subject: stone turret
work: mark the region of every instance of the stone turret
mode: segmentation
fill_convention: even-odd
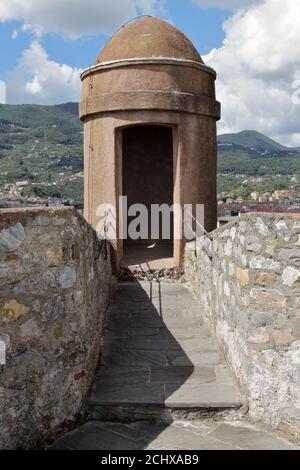
[[[153,17],[143,17],[122,28],[107,44],[101,52],[94,66],[84,71],[82,75],[82,97],[80,107],[80,116],[84,123],[85,195],[85,218],[96,228],[102,217],[97,208],[102,204],[111,204],[117,208],[117,217],[120,210],[118,203],[120,195],[126,195],[130,204],[141,202],[147,206],[155,204],[205,204],[205,227],[208,232],[216,227],[216,162],[217,158],[216,123],[220,116],[220,105],[215,98],[215,72],[205,64],[189,39],[180,31],[166,22]],[[172,253],[175,265],[182,264],[185,240],[175,240],[175,235],[183,222],[175,215],[172,233]],[[115,243],[119,262],[123,259],[125,243],[119,236],[119,227],[117,223]]]

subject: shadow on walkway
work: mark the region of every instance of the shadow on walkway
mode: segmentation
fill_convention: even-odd
[[[132,282],[120,283],[108,311],[102,347],[101,365],[97,373],[94,387],[89,403],[90,418],[98,421],[91,421],[82,427],[58,441],[54,448],[93,449],[109,450],[144,449],[150,446],[157,438],[168,432],[174,416],[184,417],[189,412],[210,413],[217,410],[241,406],[238,391],[208,328],[200,319],[199,306],[185,286],[177,283],[159,282]],[[177,432],[180,443],[180,433],[172,424],[170,431]]]

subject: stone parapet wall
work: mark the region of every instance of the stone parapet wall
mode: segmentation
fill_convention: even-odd
[[[99,242],[94,231],[74,209],[70,208],[1,210],[0,217],[0,448],[28,448],[37,445],[70,424],[82,411],[91,386],[100,351],[100,340],[103,322],[111,291],[115,285],[112,251],[108,244]]]
[[[219,344],[223,351],[241,386],[249,406],[249,415],[254,421],[262,420],[274,427],[296,435],[300,430],[300,219],[292,216],[252,214],[230,223],[216,230],[199,242],[187,244],[185,262],[186,278],[200,302],[202,308],[198,315],[204,315],[209,321]]]

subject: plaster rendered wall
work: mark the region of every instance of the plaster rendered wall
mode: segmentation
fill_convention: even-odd
[[[201,94],[201,98],[215,99],[215,75],[190,66],[182,65],[177,65],[165,63],[151,63],[150,67],[148,62],[139,64],[125,63],[122,67],[122,73],[120,73],[120,67],[113,67],[109,69],[105,67],[93,73],[93,84],[92,95],[96,96],[114,93],[121,93],[128,96],[130,92],[135,93],[142,91],[146,91],[165,92],[169,91],[174,93],[175,89],[179,94],[180,90],[186,94]],[[86,99],[91,95],[90,84],[90,77],[84,77],[83,82],[82,95],[82,99]],[[100,73],[99,77],[96,76]]]
[[[51,436],[74,420],[82,410],[92,382],[99,356],[102,325],[111,290],[114,285],[111,251],[109,245],[99,243],[93,230],[75,210],[62,208],[52,209],[0,210],[0,357],[1,361],[0,372],[0,449],[28,448],[37,445],[44,439]]]
[[[208,231],[213,230],[216,226],[217,215],[216,194],[216,160],[217,156],[216,133],[216,121],[205,116],[175,112],[147,111],[140,111],[130,112],[124,111],[117,113],[109,113],[85,121],[84,127],[85,155],[85,217],[95,229],[103,218],[96,210],[100,205],[106,203],[118,208],[118,198],[122,193],[122,150],[121,131],[123,127],[142,124],[169,125],[176,129],[176,140],[174,154],[174,202],[181,204],[205,204],[205,226]],[[183,242],[175,240],[175,262],[181,264],[183,257]],[[118,248],[118,255],[122,260],[122,244],[120,240],[112,241]],[[117,233],[113,232],[111,238],[115,237]],[[176,250],[176,243],[181,246]]]
[[[118,195],[122,194],[122,127],[137,125],[159,125],[172,126],[174,130],[174,202],[181,205],[188,204],[205,204],[205,228],[209,231],[215,229],[217,220],[216,191],[216,163],[217,157],[216,122],[220,117],[220,103],[216,101],[215,90],[216,73],[210,68],[206,66],[192,44],[179,31],[155,18],[142,20],[138,20],[115,35],[101,53],[96,65],[84,71],[82,75],[82,90],[80,108],[80,116],[84,123],[85,197],[85,217],[93,227],[100,231],[103,224],[103,211],[100,205],[110,204],[117,208]],[[174,264],[182,267],[183,263],[185,241],[175,236],[174,245]],[[116,248],[118,261],[123,262],[123,243],[118,237],[119,231],[117,227],[107,235]],[[177,234],[183,227],[178,213],[174,218],[174,229]],[[161,47],[160,53],[156,47]]]
[[[298,434],[300,430],[300,220],[291,216],[271,215],[249,215],[218,229],[211,233],[211,239],[207,237],[199,241],[196,250],[194,241],[187,246],[185,260],[186,278],[200,302],[201,308],[198,315],[204,315],[209,321],[216,337],[231,367],[236,374],[249,405],[249,415],[254,421],[262,420],[275,428],[279,428],[292,434]]]

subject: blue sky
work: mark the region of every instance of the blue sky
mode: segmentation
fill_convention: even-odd
[[[221,45],[224,38],[224,32],[222,28],[223,21],[230,15],[230,11],[213,8],[202,8],[192,2],[183,0],[167,0],[165,7],[165,12],[159,14],[159,16],[172,22],[180,29],[189,36],[199,50],[201,54],[206,54],[212,49]],[[102,34],[86,36],[75,40],[69,39],[58,34],[49,33],[43,36],[41,40],[42,45],[47,51],[49,59],[61,63],[66,63],[73,67],[85,68],[94,62],[100,50],[108,39],[109,35]],[[30,32],[18,34],[17,38],[12,39],[13,32],[21,28],[23,22],[17,21],[12,21],[0,24],[0,44],[6,44],[2,50],[0,64],[0,79],[6,80],[8,71],[12,70],[16,66],[17,62],[21,55],[23,50],[29,46],[33,36]]]
[[[0,103],[5,101],[10,104],[28,103],[39,104],[53,104],[79,100],[81,87],[80,76],[81,70],[93,64],[101,49],[112,33],[128,20],[132,19],[139,13],[153,14],[171,22],[185,33],[194,43],[208,65],[215,69],[218,77],[216,83],[217,98],[222,103],[222,118],[219,124],[219,132],[236,132],[246,129],[255,129],[287,145],[300,146],[300,24],[300,1],[293,0],[83,0],[0,0]]]

